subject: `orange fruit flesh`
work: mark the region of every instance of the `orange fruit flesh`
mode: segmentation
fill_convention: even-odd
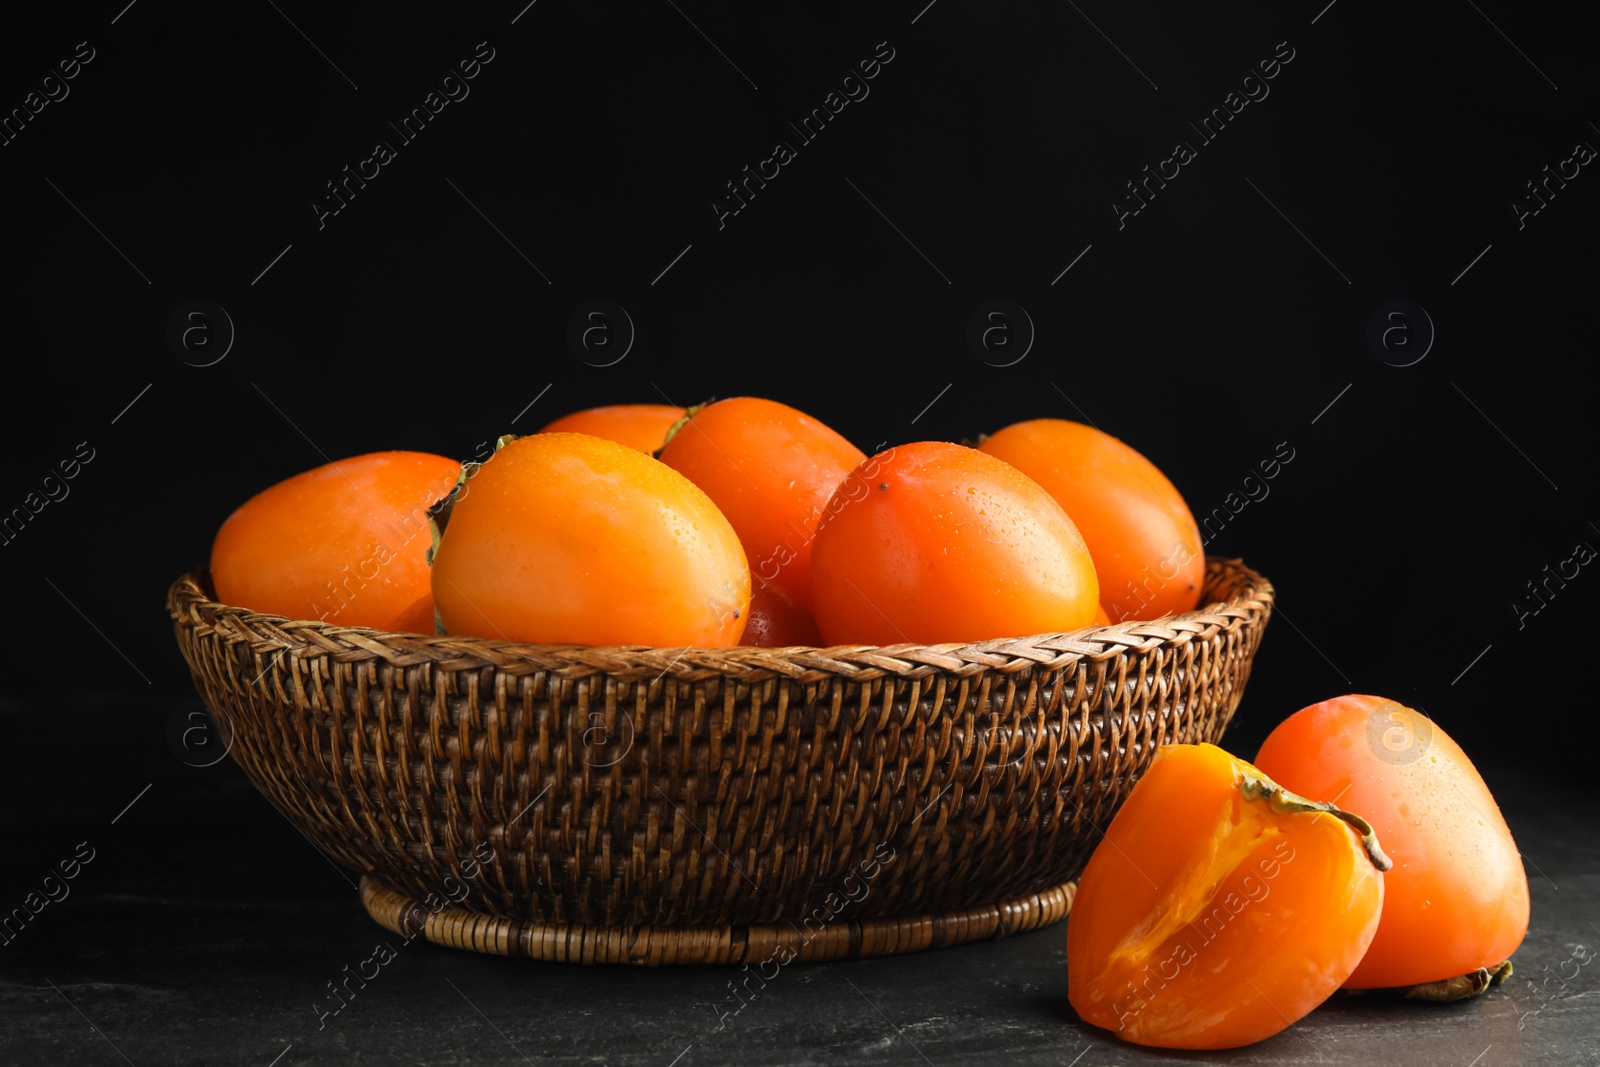
[[[1083,1019],[1141,1045],[1197,1049],[1234,1047],[1263,1040],[1302,1017],[1339,987],[1359,961],[1377,927],[1383,885],[1354,832],[1331,814],[1276,812],[1266,800],[1245,798],[1239,784],[1254,769],[1211,745],[1167,746],[1121,810],[1082,877],[1068,928],[1069,998]]]

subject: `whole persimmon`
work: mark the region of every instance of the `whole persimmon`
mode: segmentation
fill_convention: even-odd
[[[811,565],[814,616],[827,643],[878,644],[964,642],[1078,629],[1094,623],[1099,590],[1089,550],[1066,512],[1041,487],[1011,465],[974,449],[944,441],[901,445],[867,459],[844,479],[830,500],[813,545]]]
[[[432,541],[427,510],[450,491],[462,464],[442,456],[412,451],[387,451],[351,457],[295,475],[257,494],[233,512],[220,528],[212,546],[210,569],[218,601],[266,613],[397,632],[434,633],[433,607],[426,553]]]
[[[1529,887],[1519,851],[1487,785],[1461,748],[1433,720],[1395,701],[1371,695],[1346,695],[1306,707],[1279,724],[1263,743],[1255,763],[1287,788],[1331,798],[1372,824],[1393,860],[1381,922],[1369,951],[1345,984],[1354,989],[1418,986],[1460,978],[1481,970],[1496,971],[1523,942],[1530,918]]]
[[[684,414],[684,409],[664,404],[622,404],[597,407],[568,414],[549,423],[539,432],[577,432],[612,440],[640,451],[653,454],[661,447],[671,426]]]
[[[553,431],[504,441],[499,449],[467,478],[455,500],[432,560],[432,589],[445,632],[536,643],[721,647],[737,646],[747,622],[750,597],[749,569],[736,533],[708,496],[683,475],[637,449],[591,435]]]
[[[1289,793],[1258,769],[1211,744],[1164,745],[1110,823],[1079,880],[1066,935],[1068,999],[1084,1020],[1140,1045],[1189,1049],[1231,1048],[1259,1041],[1288,1028],[1336,991],[1357,965],[1373,939],[1385,901],[1386,857],[1369,825],[1339,808]]]
[[[856,447],[821,421],[787,405],[759,397],[734,397],[696,408],[658,454],[661,461],[681,472],[707,493],[739,533],[755,583],[774,582],[805,608],[811,606],[810,561],[812,541],[824,507],[843,478],[867,457]]]
[[[752,589],[748,623],[740,643],[745,646],[770,647],[806,646],[815,648],[823,643],[821,635],[812,614],[775,583],[758,583]]]
[[[1199,602],[1206,569],[1200,530],[1181,494],[1151,461],[1121,441],[1093,427],[1062,419],[1044,418],[1012,424],[983,440],[978,448],[1013,465],[1046,489],[1067,510],[1087,544],[1099,576],[1102,600],[1112,621],[1146,620],[1193,610]]]

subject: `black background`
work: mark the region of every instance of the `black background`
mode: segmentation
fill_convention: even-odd
[[[162,602],[170,580],[206,558],[216,526],[254,491],[325,460],[396,447],[469,458],[484,442],[590,405],[755,394],[786,401],[827,421],[861,446],[967,436],[1040,415],[1089,420],[1138,448],[1170,475],[1198,516],[1212,511],[1286,441],[1295,457],[1207,546],[1271,577],[1281,598],[1228,746],[1248,757],[1271,726],[1297,707],[1344,692],[1378,692],[1427,711],[1481,763],[1585,766],[1593,753],[1593,563],[1518,625],[1523,584],[1600,538],[1594,467],[1594,307],[1600,175],[1589,165],[1520,229],[1511,205],[1526,182],[1599,138],[1591,42],[1568,8],[1521,10],[1503,3],[1149,6],[937,2],[744,8],[695,2],[370,7],[248,3],[234,9],[120,1],[60,10],[0,37],[0,107],[10,109],[83,40],[96,56],[0,155],[7,216],[4,297],[12,373],[0,511],[17,506],[84,440],[95,459],[0,552],[12,597],[1,637],[13,692],[96,689],[112,697],[74,705],[86,722],[190,695]],[[895,57],[794,162],[721,228],[708,202],[824,97],[839,77],[886,40]],[[483,40],[494,60],[338,214],[319,224],[309,203],[377,140]],[[1165,156],[1282,41],[1295,57],[1194,161],[1120,228],[1111,202]],[[622,304],[638,329],[633,350],[613,367],[585,365],[563,339],[570,312],[595,297]],[[1038,338],[1021,363],[990,367],[965,345],[968,313],[992,297],[1026,307]],[[227,358],[205,369],[183,363],[164,340],[168,315],[192,298],[221,304],[238,331]],[[1438,334],[1421,363],[1390,367],[1364,341],[1369,314],[1392,298],[1424,306]],[[158,738],[166,713],[141,710]]]

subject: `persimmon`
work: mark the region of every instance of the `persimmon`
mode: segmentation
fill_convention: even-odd
[[[748,623],[740,643],[747,646],[772,647],[804,646],[816,647],[822,644],[821,634],[812,615],[777,584],[755,582],[752,589]]]
[[[224,603],[288,617],[401,632],[434,633],[433,607],[426,553],[432,541],[427,510],[449,492],[461,469],[460,462],[438,455],[408,451],[388,451],[350,457],[298,474],[260,492],[234,511],[220,528],[212,545],[210,568],[216,595]]]
[[[973,641],[1077,629],[1092,625],[1098,605],[1098,584],[1089,552],[1068,514],[1042,488],[1007,463],[972,448],[945,442],[922,442],[894,447],[864,461],[844,479],[829,501],[811,550],[813,611],[827,643],[897,644]]]
[[[684,474],[714,501],[740,536],[755,583],[774,582],[805,608],[811,607],[810,560],[813,538],[823,510],[841,480],[866,457],[857,447],[819,420],[787,405],[756,397],[734,397],[695,408],[658,453],[661,461]]]
[[[1038,483],[1063,506],[1085,539],[1099,576],[1102,600],[1112,621],[1145,620],[1195,609],[1201,594],[1206,567],[1200,531],[1183,497],[1158,467],[1128,445],[1094,427],[1062,419],[1042,418],[1013,424],[984,439],[978,448],[1015,466]]]
[[[573,432],[584,433],[614,441],[643,452],[654,454],[661,447],[671,426],[683,416],[685,409],[665,404],[619,404],[592,408],[565,415],[544,426],[540,432]]]
[[[1461,748],[1433,720],[1395,701],[1371,695],[1346,695],[1306,707],[1276,726],[1261,747],[1256,762],[1265,772],[1295,791],[1328,796],[1373,824],[1396,866],[1388,873],[1382,920],[1369,951],[1346,983],[1351,988],[1405,987],[1448,982],[1484,969],[1493,971],[1518,948],[1526,935],[1530,914],[1529,888],[1521,857],[1500,810],[1483,779]]]
[[[1338,989],[1356,967],[1377,929],[1386,891],[1381,872],[1389,863],[1370,828],[1357,816],[1285,791],[1255,767],[1210,744],[1163,746],[1109,825],[1081,877],[1067,927],[1068,998],[1083,1020],[1137,1044],[1186,1049],[1230,1048],[1263,1040],[1295,1023]]]
[[[454,501],[432,559],[432,590],[446,632],[538,643],[721,647],[737,646],[747,621],[750,596],[749,567],[735,531],[707,495],[681,474],[636,449],[592,435],[554,431],[508,440],[466,479]]]

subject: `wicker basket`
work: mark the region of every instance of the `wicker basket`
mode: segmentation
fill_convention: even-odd
[[[168,608],[197,688],[247,776],[329,855],[363,875],[362,900],[375,920],[400,933],[479,952],[597,963],[745,963],[883,955],[1006,935],[1061,919],[1070,907],[1075,878],[1116,809],[1161,743],[1218,741],[1240,699],[1274,599],[1271,584],[1236,560],[1208,559],[1203,610],[1155,621],[962,645],[713,650],[530,645],[472,638],[388,633],[264,615],[214,602],[204,570],[182,577],[169,589]]]

